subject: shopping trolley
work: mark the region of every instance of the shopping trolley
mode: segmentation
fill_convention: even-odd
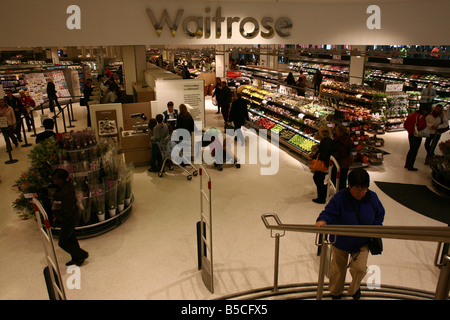
[[[209,142],[208,146],[210,150],[212,158],[214,159],[213,165],[221,172],[225,163],[233,163],[237,168],[241,168],[240,167],[239,159],[235,155],[228,152],[231,148],[226,148],[227,143],[234,143],[234,137],[226,136],[224,140],[226,144],[223,144],[219,136],[219,132],[216,128],[212,128],[204,134],[209,138],[207,138]]]
[[[190,148],[190,141],[175,141],[171,140],[165,145],[158,143],[158,146],[163,157],[163,162],[160,170],[157,175],[162,178],[166,171],[166,167],[168,167],[170,171],[174,170],[174,166],[177,166],[187,173],[187,180],[191,180],[193,176],[198,176],[198,171],[192,163],[187,159],[182,150],[186,150],[186,148]],[[180,151],[177,155],[173,155],[174,147],[180,147]],[[189,167],[193,170],[192,173],[185,167]]]

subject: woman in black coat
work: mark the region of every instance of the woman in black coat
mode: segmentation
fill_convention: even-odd
[[[331,130],[327,125],[322,125],[319,129],[319,139],[320,141],[318,149],[311,157],[315,159],[317,157],[325,163],[326,167],[329,167],[330,156],[333,154],[333,141],[332,137]],[[317,189],[317,198],[311,200],[316,203],[322,204],[326,203],[327,190],[327,186],[324,184],[325,178],[328,172],[315,171],[313,175],[313,179]]]

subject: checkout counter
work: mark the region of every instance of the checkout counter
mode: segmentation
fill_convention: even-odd
[[[152,117],[151,106],[150,102],[140,102],[142,103],[122,104],[123,122],[123,128],[120,139],[121,143],[121,148],[125,158],[125,162],[128,163],[133,162],[137,166],[142,166],[150,164],[151,150],[151,146],[147,132],[148,124],[148,120]]]

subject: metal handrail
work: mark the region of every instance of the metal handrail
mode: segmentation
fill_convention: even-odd
[[[439,300],[443,300],[448,298],[450,287],[450,258],[448,250],[441,250],[443,243],[450,243],[450,227],[402,226],[386,226],[364,225],[327,225],[319,227],[313,225],[283,224],[277,215],[273,213],[265,213],[261,217],[266,227],[271,231],[271,236],[276,239],[275,246],[274,281],[273,291],[278,292],[279,238],[287,231],[311,233],[316,234],[316,245],[322,246],[320,257],[320,261],[319,274],[316,299],[322,299],[324,284],[324,277],[329,251],[329,247],[333,244],[327,240],[320,244],[317,241],[317,237],[324,234],[331,235],[342,236],[369,237],[408,240],[438,242],[434,265],[440,268],[440,273],[435,293],[435,299]],[[269,219],[274,220],[275,224],[269,223]],[[275,231],[283,231],[282,235]]]
[[[416,226],[386,226],[364,225],[328,225],[318,228],[313,225],[287,224],[282,223],[275,213],[262,214],[262,219],[266,227],[271,230],[278,230],[300,232],[326,234],[350,236],[370,237],[410,240],[439,242],[450,243],[450,227],[438,227]],[[278,223],[275,225],[269,224],[267,218],[272,217]]]

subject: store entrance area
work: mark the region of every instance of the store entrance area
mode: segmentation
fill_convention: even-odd
[[[80,245],[89,252],[89,257],[80,269],[81,288],[66,288],[67,299],[141,299],[164,300],[187,299],[212,299],[230,294],[273,285],[274,242],[260,218],[263,213],[276,213],[284,223],[313,225],[324,206],[310,201],[317,195],[312,175],[302,158],[283,146],[279,147],[279,171],[274,175],[261,175],[260,171],[264,164],[242,164],[240,168],[225,165],[221,172],[213,166],[206,166],[212,181],[213,236],[215,290],[213,295],[204,286],[197,265],[196,223],[200,220],[200,193],[199,176],[188,181],[183,171],[176,169],[161,177],[147,171],[148,166],[135,167],[134,184],[134,201],[131,215],[120,227],[96,237],[80,240]],[[0,204],[0,270],[0,299],[27,299],[46,300],[48,296],[42,271],[46,263],[41,239],[34,219],[20,220],[11,205],[18,195],[12,187],[16,179],[29,166],[27,155],[33,146],[13,148],[12,155],[19,162],[9,165],[3,164],[9,158],[5,150],[5,143],[2,138],[0,142],[1,184],[2,200]],[[424,164],[426,153],[422,143],[415,163],[419,171],[407,171],[403,166],[409,148],[406,130],[384,134],[386,154],[382,166],[371,166],[367,169],[371,179],[370,189],[376,192],[386,210],[384,226],[448,226],[442,222],[413,211],[384,193],[375,182],[389,182],[424,185],[433,190],[430,168]],[[383,255],[369,257],[368,264],[380,267],[382,284],[402,286],[431,291],[436,289],[439,271],[433,264],[437,244],[429,242],[393,240],[385,239]],[[279,284],[317,282],[319,261],[314,234],[286,233],[281,242]],[[206,127],[224,128],[222,117],[208,95],[205,99]],[[76,130],[86,129],[86,108],[75,103],[73,107]],[[65,252],[57,248],[57,255],[62,267],[63,282],[66,286],[71,275],[64,265],[70,258]],[[442,141],[448,140],[450,135],[447,131],[442,137]],[[28,141],[35,143],[29,132]],[[44,129],[37,126],[38,133]]]

